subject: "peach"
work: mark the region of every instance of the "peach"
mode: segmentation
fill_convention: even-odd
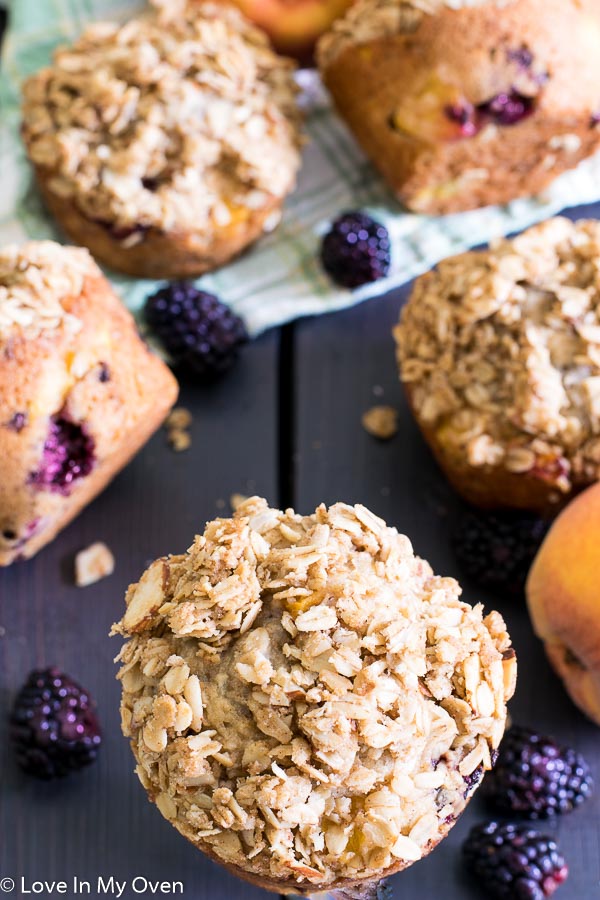
[[[449,140],[454,140],[474,134],[477,129],[474,108],[468,103],[459,89],[442,81],[437,75],[431,74],[419,84],[413,84],[411,92],[402,97],[391,118],[394,129],[426,142],[433,143]]]
[[[284,54],[292,56],[303,62],[310,62],[314,45],[319,36],[329,28],[335,19],[342,15],[350,5],[353,0],[232,0],[246,16],[267,32],[276,50]]]
[[[534,561],[528,577],[526,592],[529,609],[534,629],[543,642],[550,661],[564,682],[566,689],[577,706],[596,723],[600,726],[600,482],[582,493],[563,510],[552,526]]]

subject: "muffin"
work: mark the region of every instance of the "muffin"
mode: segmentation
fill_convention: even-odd
[[[358,0],[321,40],[317,53],[322,76],[340,113],[400,200],[415,212],[435,214],[456,212],[534,194],[600,147],[600,7],[596,0],[567,3],[562,0]]]
[[[200,275],[229,260],[278,223],[284,198],[294,186],[300,159],[298,122],[292,64],[271,51],[267,38],[232,7],[214,2],[157,2],[154,12],[121,25],[106,23],[90,25],[73,45],[56,50],[52,65],[29,78],[23,86],[23,138],[47,207],[71,239],[89,248],[98,260],[129,275],[152,278],[180,278]]]
[[[19,246],[9,246],[0,251],[0,455],[4,463],[0,483],[0,565],[8,565],[18,558],[29,558],[45,545],[108,483],[159,426],[177,396],[177,383],[167,367],[152,353],[138,335],[135,324],[86,250],[61,246],[51,242],[32,242]]]
[[[484,507],[518,507],[546,514],[565,502],[574,492],[600,478],[600,222],[571,220],[557,217],[532,228],[512,240],[501,239],[485,250],[469,252],[443,261],[437,268],[418,279],[395,333],[401,376],[411,408],[424,436],[452,484],[468,501]]]
[[[126,614],[113,631],[128,638],[120,654],[123,731],[130,738],[140,780],[163,815],[193,844],[234,873],[274,892],[301,894],[368,883],[406,867],[429,852],[449,830],[491,764],[505,726],[507,701],[514,689],[516,661],[501,615],[463,603],[456,580],[435,576],[428,563],[415,556],[409,540],[363,507],[339,503],[306,516],[269,508],[265,499],[251,498],[240,505],[233,518],[211,521],[185,554],[157,559],[128,591]]]

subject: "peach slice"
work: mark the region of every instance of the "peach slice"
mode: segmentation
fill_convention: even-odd
[[[585,491],[566,507],[553,524],[535,559],[528,577],[526,592],[530,614],[535,632],[542,640],[551,663],[564,682],[567,691],[577,706],[599,726],[600,724],[600,482]]]

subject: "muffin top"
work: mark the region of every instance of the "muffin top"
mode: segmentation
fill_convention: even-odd
[[[283,197],[293,186],[299,163],[297,115],[292,64],[273,53],[264,34],[248,23],[236,9],[220,3],[156,0],[153,12],[120,25],[106,22],[90,25],[73,45],[56,50],[52,65],[29,78],[23,86],[23,134],[30,158],[49,177],[48,188],[62,197],[71,199],[89,219],[123,230],[132,240],[150,226],[165,231],[190,230],[200,233],[236,220],[242,210],[260,208],[270,199]]]
[[[427,563],[414,555],[410,541],[363,507],[339,503],[306,517],[269,508],[265,500],[253,497],[240,505],[233,518],[211,521],[185,554],[157,560],[127,592],[127,611],[114,631],[129,638],[120,653],[124,733],[131,738],[141,780],[165,817],[198,846],[221,861],[275,882],[329,884],[343,878],[365,878],[417,860],[439,839],[462,810],[503,734],[507,700],[514,687],[515,658],[501,617],[460,601],[460,587],[454,579],[435,576]]]
[[[483,251],[473,251],[444,261],[433,271],[419,279],[396,332],[402,380],[410,386],[411,403],[422,426],[434,430],[445,445],[453,448],[474,466],[502,466],[512,473],[533,473],[567,492],[572,479],[600,465],[600,223],[593,221],[572,222],[565,218],[556,218],[532,228],[512,240],[501,239]]]
[[[516,1],[514,0],[358,0],[350,6],[345,15],[334,21],[330,30],[323,35],[318,44],[318,60],[320,67],[326,68],[348,47],[400,34],[415,32],[424,15],[433,15],[444,9],[458,9],[489,5],[500,8]]]
[[[101,272],[86,249],[62,246],[51,241],[31,241],[21,245],[8,245],[0,249],[0,347],[17,329],[31,337],[46,329],[52,329],[64,323],[72,333],[80,329],[82,323],[65,306],[65,300],[78,296],[82,291],[85,278],[89,276],[100,277]]]

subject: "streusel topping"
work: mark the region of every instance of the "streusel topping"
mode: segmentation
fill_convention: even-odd
[[[23,111],[25,141],[32,161],[51,174],[50,189],[62,197],[71,198],[87,217],[119,229],[136,228],[138,236],[148,227],[199,232],[233,221],[241,209],[258,209],[272,198],[282,198],[293,186],[299,163],[297,115],[292,63],[275,55],[262,32],[250,25],[234,7],[213,2],[191,3],[156,1],[154,12],[121,25],[105,22],[89,26],[74,45],[57,50],[52,65],[25,81]]]
[[[504,733],[506,701],[514,689],[515,659],[501,616],[461,602],[458,582],[434,575],[429,565],[414,555],[410,541],[363,507],[339,503],[306,516],[271,509],[263,499],[249,498],[238,507],[233,518],[211,521],[186,554],[157,560],[128,591],[126,615],[113,630],[129,638],[120,654],[123,732],[131,738],[140,779],[162,812],[185,836],[220,859],[266,878],[327,885],[342,877],[370,877],[395,863],[416,861],[443,835],[462,808]]]
[[[346,14],[335,21],[330,30],[319,40],[317,57],[319,65],[324,70],[348,47],[415,31],[425,15],[433,15],[445,8],[457,10],[463,8],[491,5],[500,8],[516,0],[358,0],[351,5]]]
[[[433,428],[474,466],[501,465],[512,472],[531,472],[552,480],[558,489],[569,491],[572,481],[600,465],[600,223],[593,221],[572,222],[565,218],[556,218],[530,229],[513,240],[503,239],[491,245],[490,250],[470,252],[444,261],[434,271],[419,279],[395,333],[402,380],[411,386],[414,409],[425,428]]]
[[[87,250],[79,248],[62,246],[50,241],[30,242],[20,245],[8,245],[0,250],[0,340],[16,327],[31,332],[56,327],[62,324],[77,331],[81,324],[78,319],[66,310],[63,304],[64,300],[81,294],[86,277],[97,277],[101,273]]]

